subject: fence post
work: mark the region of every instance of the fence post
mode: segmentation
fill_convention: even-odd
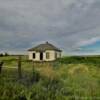
[[[21,78],[22,78],[22,71],[21,66],[22,68],[21,64],[22,66],[21,59],[22,59],[20,55],[18,58],[18,77]]]
[[[0,73],[1,75],[3,65],[4,63],[2,60],[0,63]]]

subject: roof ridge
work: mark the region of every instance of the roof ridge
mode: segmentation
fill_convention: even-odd
[[[61,50],[52,44],[48,42],[44,43],[43,43],[36,46],[28,50],[29,51],[40,51],[51,50],[60,51],[61,53]]]

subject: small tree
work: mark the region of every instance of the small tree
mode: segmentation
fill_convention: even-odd
[[[1,52],[0,57],[3,57],[3,54]]]
[[[5,51],[5,56],[9,56],[10,55],[6,52]]]

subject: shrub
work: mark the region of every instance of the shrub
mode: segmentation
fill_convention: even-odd
[[[4,55],[6,56],[10,56],[9,55],[6,51]]]
[[[1,57],[5,56],[1,53],[0,56]]]

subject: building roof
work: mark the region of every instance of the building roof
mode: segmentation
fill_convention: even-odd
[[[42,52],[48,50],[53,50],[61,52],[62,51],[53,45],[47,42],[43,44],[41,44],[28,50],[29,51],[37,51]]]

